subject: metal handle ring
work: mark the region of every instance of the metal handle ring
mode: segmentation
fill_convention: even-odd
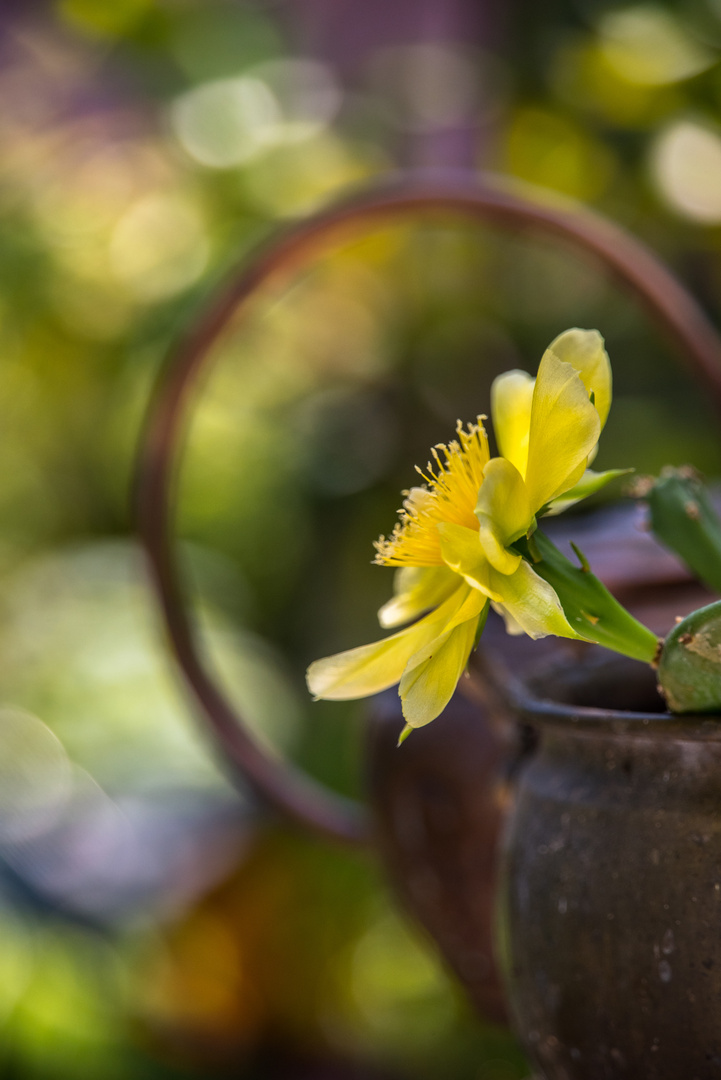
[[[233,318],[235,326],[248,314],[257,292],[270,283],[277,287],[305,264],[339,243],[344,233],[381,222],[434,213],[469,218],[513,230],[543,232],[567,239],[593,254],[635,293],[675,341],[693,372],[721,406],[721,338],[689,292],[648,249],[617,226],[595,214],[532,192],[510,181],[486,174],[423,171],[400,173],[285,230],[259,249],[235,275],[173,349],[158,383],[140,441],[136,477],[137,524],[176,659],[221,757],[271,805],[312,831],[348,843],[367,843],[372,832],[364,807],[333,793],[289,764],[271,759],[259,746],[201,658],[186,609],[172,540],[174,465],[179,454],[199,375],[208,365],[213,346]]]

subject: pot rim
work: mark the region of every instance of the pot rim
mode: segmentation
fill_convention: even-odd
[[[514,686],[508,696],[509,702],[523,720],[533,725],[569,728],[594,732],[607,728],[613,733],[642,737],[661,736],[721,741],[721,715],[673,714],[667,711],[659,712],[639,712],[575,705],[536,697],[525,687],[518,689]]]
[[[673,714],[667,711],[639,711],[587,706],[558,701],[535,694],[525,682],[512,673],[495,651],[491,663],[480,660],[469,673],[473,693],[480,698],[486,697],[489,690],[523,722],[531,725],[600,734],[605,728],[612,734],[642,737],[656,736],[697,740],[721,741],[721,714]]]

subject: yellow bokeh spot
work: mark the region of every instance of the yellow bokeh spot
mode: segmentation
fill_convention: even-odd
[[[605,50],[596,41],[563,43],[554,58],[552,78],[555,91],[563,101],[573,108],[584,107],[615,126],[645,129],[659,119],[672,113],[679,105],[680,92],[675,85],[653,86],[629,81],[622,76],[609,60]]]
[[[252,200],[265,212],[281,217],[292,217],[311,212],[344,188],[369,178],[375,170],[370,163],[329,132],[324,132],[302,143],[278,146],[250,165],[244,177],[244,185]]]
[[[154,5],[154,0],[58,0],[57,9],[62,19],[73,27],[91,35],[111,38],[120,36],[133,28]]]
[[[653,4],[643,4],[618,11],[610,11],[603,15],[599,24],[600,47],[609,65],[627,82],[647,86],[659,86],[686,80],[706,70],[716,62],[716,55],[701,42],[693,38],[671,13]]]
[[[175,102],[171,111],[171,120],[176,136],[187,153],[200,164],[215,168],[225,168],[246,163],[274,142],[276,129],[280,120],[278,104],[267,84],[256,78],[244,76],[214,81],[188,91]]]
[[[142,197],[135,201],[117,223],[110,242],[109,255],[111,268],[115,277],[136,298],[151,301],[161,300],[176,294],[195,282],[206,268],[209,254],[209,247],[204,224],[198,211],[192,202],[177,195],[154,193]]]
[[[408,1039],[409,1031],[415,1044],[428,1045],[450,1028],[454,1018],[454,1005],[445,976],[436,959],[398,918],[390,912],[382,912],[358,943],[352,961],[351,989],[359,1019],[376,1041],[389,1045]]]
[[[607,188],[615,172],[615,162],[611,152],[567,118],[557,113],[531,106],[518,110],[512,121],[506,143],[506,162],[509,172],[524,180],[556,190],[581,200],[592,200],[599,197]]]
[[[678,213],[701,224],[711,225],[721,222],[721,129],[684,118],[669,124],[659,135],[652,149],[651,164],[654,179],[667,204]]]

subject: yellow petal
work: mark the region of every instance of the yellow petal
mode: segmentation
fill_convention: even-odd
[[[589,400],[588,393],[579,375],[570,363],[561,362],[549,349],[542,358],[534,390],[530,426],[528,462],[525,479],[530,499],[531,510],[535,514],[541,507],[573,486],[582,476],[588,456],[598,440],[600,425],[598,412]]]
[[[345,700],[371,695],[398,683],[409,660],[418,650],[447,630],[473,591],[467,586],[461,583],[451,596],[433,612],[409,627],[381,641],[362,646],[311,663],[306,674],[307,685],[314,697],[332,700]],[[464,613],[463,618],[470,617]]]
[[[455,612],[445,621],[444,633],[448,633],[457,626],[466,621],[477,617],[482,611],[486,605],[487,599],[480,591],[472,587],[467,587],[467,593]]]
[[[491,570],[491,583],[502,594],[501,607],[526,634],[535,639],[550,635],[585,640],[578,635],[567,620],[555,590],[545,581],[536,574],[527,562],[523,561],[510,577]]]
[[[485,556],[492,567],[499,572],[506,575],[514,573],[522,557],[515,552],[509,550],[505,545],[503,539],[503,534],[497,522],[485,515],[479,515],[479,540]]]
[[[446,566],[432,567],[409,567],[397,569],[394,580],[394,595],[378,612],[379,621],[382,627],[389,628],[401,625],[408,622],[441,603],[459,586],[458,578]]]
[[[533,520],[527,488],[521,475],[515,466],[504,458],[493,458],[485,468],[483,482],[479,491],[476,512],[480,525],[479,539],[485,555],[493,567],[502,573],[509,574],[516,570],[521,556],[507,550],[510,544],[526,534]]]
[[[528,373],[520,370],[513,370],[496,377],[491,388],[491,409],[494,431],[500,453],[515,465],[521,475],[525,475],[528,453],[528,446],[532,400],[535,381]]]
[[[559,360],[570,363],[578,372],[589,394],[593,393],[595,405],[603,428],[610,409],[612,394],[612,378],[610,362],[604,346],[604,339],[598,331],[573,328],[559,335],[551,344],[548,351],[552,352]]]
[[[525,633],[523,629],[510,614],[508,610],[503,607],[500,603],[491,602],[491,606],[496,613],[503,618],[506,631],[509,636],[519,636]]]
[[[492,600],[501,600],[500,594],[491,588],[489,576],[492,568],[486,557],[481,545],[478,531],[453,523],[444,522],[438,525],[441,554],[447,566],[456,573],[461,575],[468,584]]]
[[[399,691],[405,720],[411,727],[421,727],[439,716],[450,700],[465,668],[476,637],[479,616],[460,623],[448,634],[427,645],[412,657],[400,682]]]

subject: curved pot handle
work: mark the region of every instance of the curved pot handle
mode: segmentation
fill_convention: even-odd
[[[201,659],[186,610],[172,540],[173,507],[172,488],[174,462],[179,451],[197,379],[209,360],[212,347],[231,319],[244,317],[256,292],[272,279],[274,284],[339,241],[347,230],[412,215],[436,213],[466,217],[517,230],[543,231],[571,241],[594,254],[635,292],[679,345],[688,364],[721,407],[721,338],[691,295],[649,250],[619,227],[598,216],[540,192],[534,199],[532,190],[490,175],[426,171],[398,174],[281,232],[244,265],[174,349],[159,380],[140,442],[136,479],[136,508],[139,533],[147,554],[175,656],[222,757],[268,802],[303,825],[326,836],[348,842],[366,842],[370,837],[370,826],[363,808],[331,792],[291,766],[268,757],[255,741]]]

